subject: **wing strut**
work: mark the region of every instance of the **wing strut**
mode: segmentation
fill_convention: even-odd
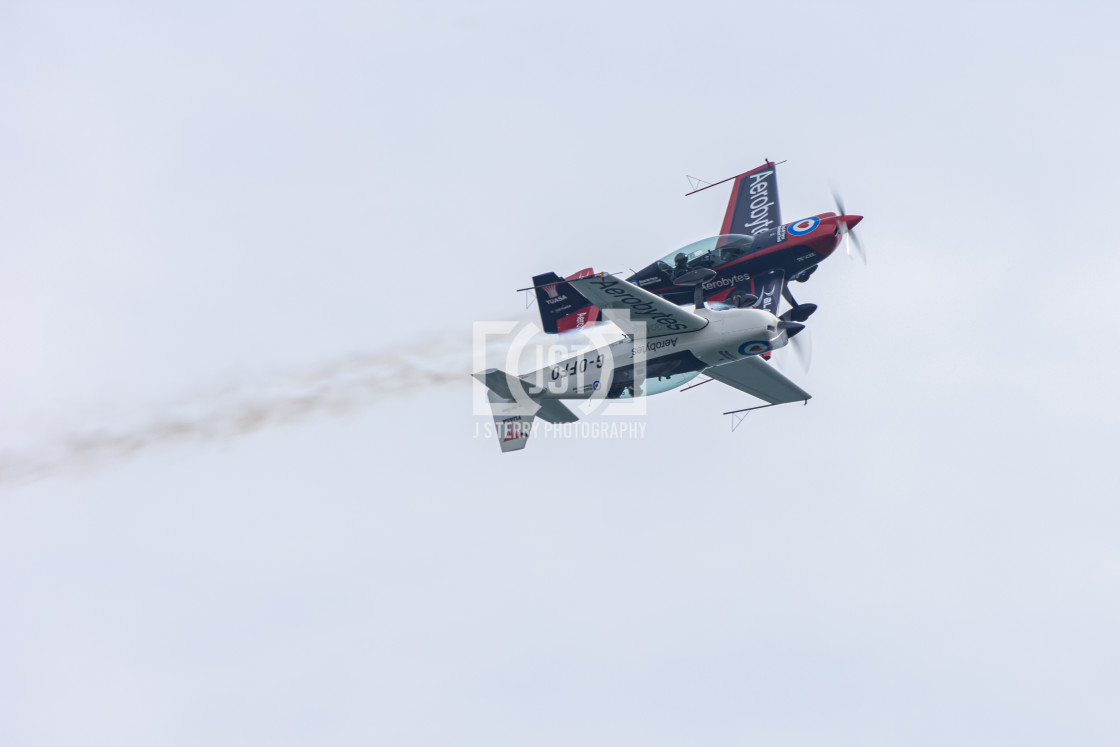
[[[709,378],[704,381],[699,382],[694,384],[692,384],[679,390],[682,392],[697,387],[715,380],[716,379]]]

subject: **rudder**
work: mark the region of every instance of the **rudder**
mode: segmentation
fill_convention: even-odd
[[[591,268],[586,268],[564,279],[552,272],[533,277],[533,285],[538,303],[543,331],[554,334],[580,330],[596,323],[601,319],[600,310],[566,281],[586,277],[595,273]]]

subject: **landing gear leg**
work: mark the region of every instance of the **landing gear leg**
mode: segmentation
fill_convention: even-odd
[[[798,305],[791,292],[789,289],[788,283],[783,283],[782,294],[783,298],[789,303],[791,307],[797,307]]]

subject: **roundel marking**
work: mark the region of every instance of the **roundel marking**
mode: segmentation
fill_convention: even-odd
[[[599,390],[601,386],[601,384],[599,380],[595,380],[593,384],[593,390]]]
[[[745,356],[756,355],[770,351],[772,347],[769,341],[765,340],[756,340],[754,341],[748,341],[739,346],[738,351],[740,354]]]
[[[818,227],[820,219],[816,217],[811,217],[790,225],[787,230],[790,235],[801,236],[810,233]]]

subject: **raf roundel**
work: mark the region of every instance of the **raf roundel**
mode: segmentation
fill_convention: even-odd
[[[744,343],[738,348],[738,352],[742,355],[747,356],[756,355],[770,351],[772,347],[769,341],[761,340],[749,341]]]
[[[787,230],[789,234],[796,236],[801,236],[810,233],[818,227],[820,219],[816,217],[811,217],[790,225]]]

